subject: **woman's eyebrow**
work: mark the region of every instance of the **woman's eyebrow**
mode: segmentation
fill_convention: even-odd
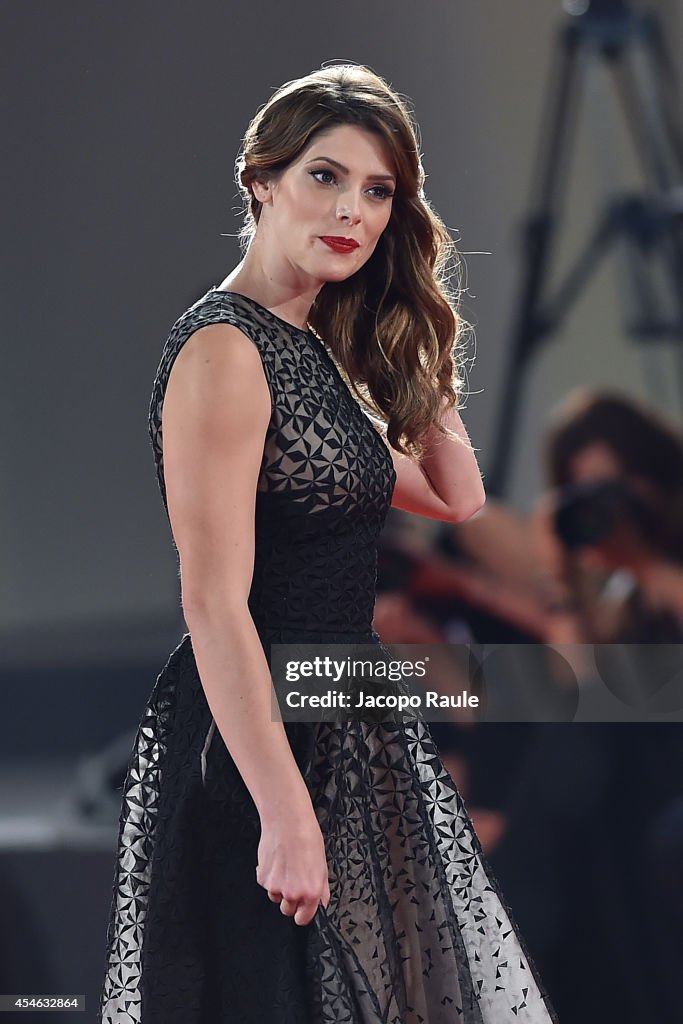
[[[308,163],[314,162],[317,160],[325,160],[345,173],[349,173],[346,167],[334,159],[322,155],[305,162]],[[395,176],[388,174],[369,174],[366,178],[385,180],[390,180],[395,181]]]

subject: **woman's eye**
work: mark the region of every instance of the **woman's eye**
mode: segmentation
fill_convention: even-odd
[[[326,169],[315,170],[310,172],[314,177],[319,174],[329,174],[334,180],[334,174],[330,169],[324,168]],[[324,184],[328,184],[330,182],[320,182]]]
[[[370,191],[380,190],[382,194],[377,198],[386,199],[390,198],[394,196],[394,192],[389,191],[385,186],[376,186]]]
[[[373,198],[384,200],[390,198],[394,195],[394,192],[389,191],[385,186],[380,185],[372,187],[369,191],[372,193],[377,193],[378,189],[381,194],[375,194]],[[336,179],[334,174],[329,168],[322,168],[324,169],[313,170],[309,172],[317,181],[317,175],[330,175],[332,182],[328,181],[320,181],[321,184],[332,184]]]

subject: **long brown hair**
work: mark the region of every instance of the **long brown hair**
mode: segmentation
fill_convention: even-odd
[[[609,389],[578,387],[570,392],[551,414],[544,444],[544,457],[547,476],[552,486],[561,488],[572,482],[571,463],[577,453],[595,441],[605,443],[616,456],[623,472],[644,477],[670,498],[680,493],[683,488],[683,439],[679,431],[659,412],[637,397]]]
[[[423,194],[424,174],[419,153],[419,131],[406,101],[373,71],[364,65],[342,64],[325,67],[281,86],[258,111],[248,126],[236,164],[236,180],[244,201],[244,224],[238,236],[244,251],[255,235],[262,207],[249,186],[255,180],[275,180],[310,144],[315,133],[351,123],[381,137],[394,163],[397,181],[390,220],[368,262],[346,281],[325,283],[308,314],[310,326],[328,343],[338,365],[359,399],[386,424],[388,440],[394,447],[416,458],[422,453],[422,437],[431,425],[438,424],[444,400],[448,407],[457,406],[463,385],[456,346],[468,326],[457,311],[457,292],[451,289],[451,278],[459,279],[461,263],[448,230]],[[439,426],[440,432],[456,436]]]

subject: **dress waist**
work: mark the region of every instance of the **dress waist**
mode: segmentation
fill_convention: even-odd
[[[284,626],[272,623],[262,624],[255,622],[260,637],[270,643],[319,643],[323,644],[336,643],[365,643],[380,644],[380,637],[372,628],[368,628],[355,631],[324,630],[319,628],[308,630],[293,626]]]

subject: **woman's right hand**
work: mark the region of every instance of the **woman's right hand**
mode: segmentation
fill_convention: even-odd
[[[312,806],[304,815],[300,809],[262,822],[262,828],[258,851],[258,862],[256,870],[256,880],[267,892],[270,899],[280,904],[281,913],[293,917],[296,925],[307,925],[312,921],[321,902],[326,909],[330,899],[330,893],[324,839]]]

